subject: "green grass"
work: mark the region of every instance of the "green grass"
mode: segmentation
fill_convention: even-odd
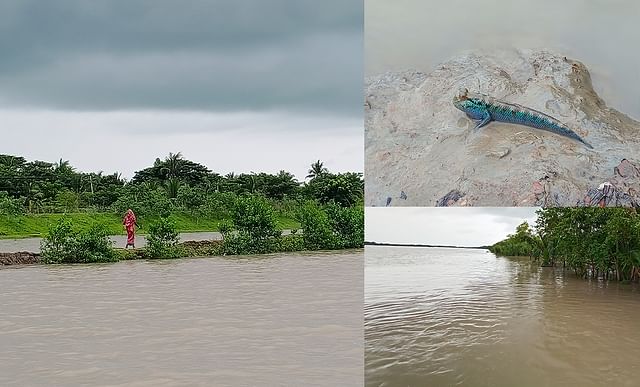
[[[17,238],[40,237],[46,233],[50,227],[66,214],[39,214],[37,215],[28,215],[14,216],[0,215],[0,238]],[[82,230],[97,222],[105,225],[111,235],[125,235],[121,217],[112,213],[71,213],[65,215],[71,220],[74,227],[78,230]],[[219,222],[225,219],[198,219],[188,214],[181,213],[170,215],[176,223],[179,232],[218,231]],[[278,216],[278,226],[282,229],[291,229],[300,228],[300,224],[293,219],[283,216]],[[138,217],[138,222],[142,227],[137,233],[145,234],[150,224],[156,221],[158,217]]]

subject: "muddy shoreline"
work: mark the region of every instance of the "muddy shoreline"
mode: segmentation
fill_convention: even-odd
[[[36,264],[40,263],[40,254],[36,253],[23,251],[24,252],[4,253],[0,253],[0,266],[13,265],[17,265]]]

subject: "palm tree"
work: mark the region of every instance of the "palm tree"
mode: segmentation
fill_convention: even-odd
[[[180,183],[178,179],[174,178],[170,178],[165,182],[165,186],[167,190],[168,197],[171,198],[176,198],[180,185]]]
[[[74,172],[74,168],[72,167],[71,166],[69,161],[67,160],[63,160],[61,157],[58,162],[54,163],[53,164],[53,171],[59,174],[68,174]]]
[[[180,151],[175,154],[170,152],[168,156],[165,160],[165,166],[161,169],[165,174],[169,178],[175,178],[179,177],[181,162],[184,159]]]
[[[305,177],[313,179],[322,175],[326,173],[328,173],[328,169],[324,167],[323,163],[319,160],[317,160],[317,161],[311,164],[311,168],[308,171],[309,174]]]

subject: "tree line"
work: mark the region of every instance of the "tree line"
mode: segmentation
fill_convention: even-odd
[[[160,211],[187,211],[196,216],[206,216],[230,205],[236,197],[248,194],[262,196],[285,207],[287,203],[314,200],[321,204],[332,203],[347,207],[362,202],[364,184],[361,172],[331,173],[319,160],[310,165],[307,181],[301,183],[290,173],[283,170],[276,174],[263,173],[219,174],[203,165],[187,159],[179,152],[171,153],[163,159],[157,158],[152,165],[136,172],[130,181],[126,181],[119,173],[87,172],[78,171],[67,161],[62,159],[57,162],[28,161],[22,156],[0,155],[0,215],[95,211],[114,211],[120,213],[130,207],[142,215],[153,215]]]
[[[548,208],[538,210],[536,223],[533,228],[526,222],[519,225],[514,234],[508,235],[506,239],[491,246],[490,249],[494,254],[512,256],[531,256],[546,266],[559,266],[574,271],[578,277],[589,278],[614,279],[620,281],[636,281],[640,279],[640,216],[634,208]]]

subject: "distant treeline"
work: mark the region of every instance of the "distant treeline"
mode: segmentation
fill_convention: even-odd
[[[561,266],[572,270],[580,277],[591,278],[615,279],[621,281],[631,281],[640,279],[640,216],[635,209],[617,208],[549,208],[539,210],[535,226],[533,228],[526,222],[520,224],[512,235],[490,247],[491,251],[498,255],[515,256],[531,256],[547,266]]]
[[[250,173],[221,175],[198,163],[186,159],[179,153],[171,153],[163,159],[157,158],[153,165],[136,172],[131,181],[126,181],[119,173],[83,172],[77,171],[69,162],[62,159],[55,163],[40,161],[27,161],[24,157],[0,154],[0,215],[98,211],[112,211],[121,213],[130,207],[140,215],[152,215],[162,212],[188,212],[195,216],[209,216],[226,217],[218,212],[228,209],[239,195],[258,195],[266,198],[283,210],[303,201],[311,200],[321,204],[331,203],[346,207],[352,206],[362,202],[364,184],[361,173],[330,173],[320,160],[311,164],[307,182],[300,182],[290,173],[283,170],[276,174],[260,173]]]
[[[434,248],[445,248],[468,249],[488,249],[488,246],[476,246],[478,247],[470,246],[464,246],[442,245],[438,245],[416,244],[390,243],[380,242],[376,242],[364,241],[364,245],[378,246],[401,247],[411,247]]]

